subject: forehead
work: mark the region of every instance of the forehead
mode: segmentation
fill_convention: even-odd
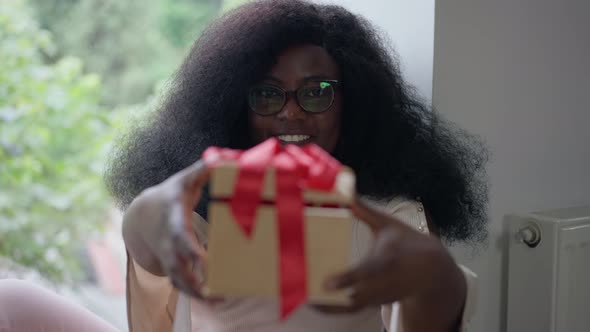
[[[314,45],[302,45],[288,48],[277,58],[277,62],[272,68],[269,74],[273,77],[277,78],[284,82],[295,81],[311,77],[320,77],[338,79],[340,75],[339,67],[327,51],[322,47]]]

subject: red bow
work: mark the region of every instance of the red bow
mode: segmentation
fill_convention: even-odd
[[[230,202],[232,214],[246,235],[250,237],[254,226],[256,211],[262,200],[262,192],[264,177],[268,166],[274,166],[276,175],[276,208],[278,221],[281,312],[281,318],[284,318],[305,301],[307,294],[307,267],[305,257],[303,188],[327,191],[332,190],[341,167],[340,163],[316,145],[310,145],[300,148],[294,145],[288,145],[283,148],[277,138],[272,138],[246,151],[242,151],[212,147],[204,152],[203,159],[209,164],[230,160],[238,160],[239,170],[233,196]]]

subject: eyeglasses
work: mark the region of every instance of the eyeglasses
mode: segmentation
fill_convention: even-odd
[[[333,105],[335,98],[335,88],[340,82],[336,80],[311,80],[304,83],[301,87],[294,91],[287,91],[278,86],[266,83],[257,85],[250,89],[248,97],[248,103],[251,110],[256,113],[263,116],[272,115],[280,112],[286,104],[289,96],[294,96],[297,103],[304,111],[312,113],[320,113],[326,111]]]

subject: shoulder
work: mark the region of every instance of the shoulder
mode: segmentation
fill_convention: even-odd
[[[369,200],[368,202],[372,205],[382,210],[387,213],[392,215],[421,232],[429,233],[428,224],[423,204],[417,199],[411,199],[399,196],[387,201],[379,201]]]

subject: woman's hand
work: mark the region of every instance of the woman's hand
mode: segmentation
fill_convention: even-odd
[[[182,291],[200,298],[201,282],[195,274],[197,267],[204,268],[206,263],[206,252],[196,235],[192,224],[193,210],[200,199],[203,188],[209,178],[209,169],[203,161],[198,161],[159,184],[144,191],[134,200],[126,212],[124,219],[123,234],[128,251],[135,261],[152,274],[163,276],[168,276],[175,287]]]
[[[391,216],[376,210],[357,200],[351,208],[355,216],[367,223],[375,235],[375,244],[367,257],[357,266],[349,271],[328,280],[326,287],[330,289],[349,289],[351,293],[352,305],[344,311],[353,311],[369,306],[375,306],[400,301],[402,322],[406,331],[455,331],[459,325],[466,294],[466,281],[463,274],[439,239],[434,236],[426,236]],[[324,310],[335,311],[335,308],[324,308]]]

